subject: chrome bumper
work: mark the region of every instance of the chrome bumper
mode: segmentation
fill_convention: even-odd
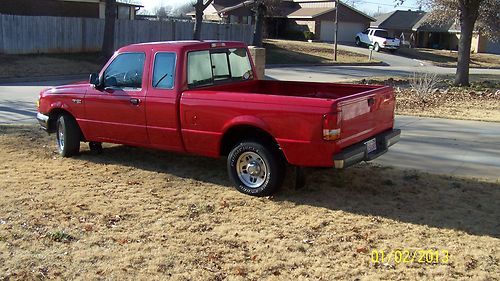
[[[49,125],[49,116],[43,114],[38,112],[36,118],[38,121],[42,129],[45,129],[43,130],[48,131]]]
[[[341,152],[335,155],[334,155],[333,159],[335,168],[339,169],[343,169],[363,161],[371,161],[387,152],[389,147],[393,145],[399,141],[400,137],[401,130],[397,129],[391,129],[367,140],[353,145],[346,148]],[[375,137],[376,141],[377,149],[367,154],[367,148],[365,142]]]

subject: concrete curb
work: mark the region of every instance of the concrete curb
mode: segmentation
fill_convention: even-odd
[[[322,66],[389,66],[389,64],[382,62],[373,62],[371,63],[339,63],[309,64],[266,64],[266,69],[271,68],[275,68],[294,67],[301,67]]]

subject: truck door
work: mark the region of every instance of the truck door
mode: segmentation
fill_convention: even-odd
[[[143,76],[146,58],[146,54],[141,52],[135,53],[122,53],[115,57],[101,75],[103,75],[104,84],[102,88],[97,89],[91,86],[87,92],[85,98],[85,109],[87,126],[89,139],[129,144],[144,144],[148,143],[148,137],[146,128],[146,124],[144,100],[146,89]]]
[[[179,114],[177,111],[177,91],[175,90],[176,70],[176,64],[177,60],[176,53],[172,52],[158,52],[154,54],[153,63],[152,74],[150,78],[146,100],[146,109],[147,129],[151,145],[161,149],[179,151],[183,150],[179,125]]]

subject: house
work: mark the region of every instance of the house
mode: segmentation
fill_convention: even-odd
[[[35,16],[75,17],[94,18],[105,18],[105,0],[2,0],[0,7],[0,14]],[[139,5],[117,2],[117,19],[123,19],[134,20],[138,10],[144,6]]]
[[[254,20],[254,14],[251,8],[249,1],[244,2],[240,0],[214,0],[204,11],[203,19],[206,21],[219,22],[238,24],[253,24]],[[194,10],[186,14],[194,19],[195,15]]]
[[[314,33],[316,39],[328,42],[334,41],[335,33],[335,20],[337,5],[337,1],[333,0],[283,0],[280,14],[274,18],[285,20],[285,27],[287,30],[304,31],[309,31]],[[375,19],[356,9],[342,2],[338,2],[338,42],[353,43],[355,39],[356,34],[364,30],[370,26],[370,22],[375,21]]]
[[[371,24],[371,27],[387,29],[390,36],[400,38],[412,47],[440,49],[454,50],[458,50],[458,46],[460,35],[460,27],[457,20],[453,19],[445,23],[431,23],[429,20],[429,14],[423,11],[395,11],[378,16],[376,21]],[[473,36],[471,50],[473,52],[500,54],[500,42],[493,42],[476,31]]]
[[[273,13],[267,15],[266,24],[266,33],[273,37],[287,37],[290,33],[297,32],[301,34],[306,31],[313,32],[316,38],[320,40],[329,42],[334,41],[335,31],[335,25],[336,5],[337,1],[333,0],[283,0]],[[214,0],[207,8],[204,12],[204,20],[240,24],[250,24],[254,23],[254,14],[252,10],[252,1]],[[338,42],[354,42],[356,33],[363,31],[369,26],[371,21],[375,21],[375,19],[352,7],[346,4],[339,2],[339,23]],[[188,15],[194,17],[194,11],[187,14]]]

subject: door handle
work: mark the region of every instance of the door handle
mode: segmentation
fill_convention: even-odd
[[[140,105],[138,104],[142,101],[140,99],[136,98],[131,98],[130,101],[131,104],[136,105]]]

